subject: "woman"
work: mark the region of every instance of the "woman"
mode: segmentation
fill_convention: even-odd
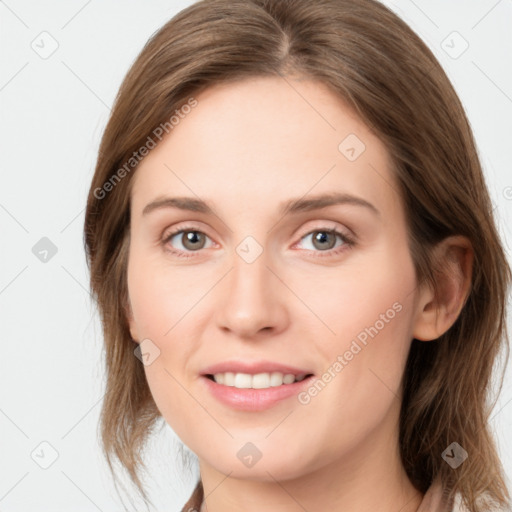
[[[101,312],[106,348],[107,386],[101,421],[103,446],[108,462],[120,461],[147,502],[140,476],[144,443],[161,417],[198,457],[201,477],[184,511],[274,510],[485,511],[510,505],[503,472],[487,422],[491,408],[488,395],[493,366],[507,342],[504,307],[511,274],[493,221],[491,205],[469,124],[455,91],[430,50],[396,15],[375,0],[216,0],[197,3],[179,13],[150,39],[124,79],[104,134],[88,200],[84,233],[93,290]]]

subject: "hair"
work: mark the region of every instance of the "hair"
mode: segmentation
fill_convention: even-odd
[[[160,125],[165,125],[170,115],[211,85],[258,77],[301,77],[318,81],[339,96],[381,140],[389,152],[407,220],[407,237],[418,283],[428,282],[436,289],[437,268],[433,249],[449,235],[463,235],[470,240],[474,253],[470,292],[454,325],[434,342],[426,343],[413,339],[405,368],[399,426],[399,445],[402,463],[413,485],[423,494],[438,476],[450,498],[458,492],[470,512],[488,510],[484,495],[499,506],[510,503],[504,473],[488,423],[492,407],[492,379],[503,351],[508,362],[509,350],[506,323],[506,301],[511,274],[493,217],[493,210],[470,125],[457,94],[435,56],[413,30],[392,11],[375,0],[204,0],[188,6],[150,37],[123,80],[102,138],[87,202],[84,229],[84,241],[93,296],[99,307],[105,343],[106,391],[100,418],[102,447],[115,481],[114,461],[120,463],[147,504],[147,497],[139,476],[144,467],[143,447],[161,415],[152,397],[141,362],[134,355],[135,342],[131,339],[127,317],[127,265],[130,230],[130,195],[133,172],[120,172]],[[443,451],[455,440],[470,456],[455,470],[442,459]]]

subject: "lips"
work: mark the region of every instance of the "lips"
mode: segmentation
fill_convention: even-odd
[[[222,404],[234,410],[250,412],[260,412],[271,408],[284,401],[294,400],[297,406],[297,398],[300,392],[310,385],[314,378],[311,373],[300,380],[290,383],[283,383],[281,372],[273,372],[272,377],[279,373],[280,377],[279,385],[274,386],[275,382],[271,382],[271,386],[267,388],[268,382],[264,383],[262,389],[255,385],[255,381],[251,382],[254,387],[249,387],[239,382],[235,382],[235,386],[225,383],[218,382],[209,374],[202,375],[199,381],[205,392],[209,394]],[[240,376],[243,381],[250,379],[250,375],[255,375],[254,379],[263,377],[269,373],[249,374],[227,372],[215,374],[217,379],[222,375],[226,378],[235,375],[237,380]],[[299,368],[283,365],[286,370],[303,371]],[[208,371],[216,371],[216,366],[205,369]],[[236,386],[236,384],[242,384],[242,388]],[[293,374],[288,374],[293,381]],[[251,366],[252,370],[259,366]],[[263,367],[268,369],[268,365]]]
[[[313,372],[306,367],[296,366],[270,361],[251,361],[229,360],[206,367],[202,370],[200,381],[205,390],[223,404],[233,409],[244,411],[261,411],[271,408],[281,402],[287,400],[292,399],[314,379]]]

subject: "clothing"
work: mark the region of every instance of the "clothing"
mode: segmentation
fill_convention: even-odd
[[[466,512],[466,509],[461,506],[458,500],[453,504],[446,503],[446,500],[443,499],[443,494],[442,487],[439,480],[436,480],[429,488],[425,494],[417,512]],[[201,480],[199,480],[190,498],[181,511],[182,512],[199,512],[204,496],[204,492]]]

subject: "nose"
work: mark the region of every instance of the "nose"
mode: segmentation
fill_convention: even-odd
[[[216,317],[218,327],[241,338],[252,338],[280,332],[286,328],[289,317],[287,308],[285,304],[286,288],[276,274],[275,270],[270,268],[265,250],[255,261],[248,262],[234,252],[232,260],[232,267],[225,279],[224,279],[216,307],[217,311]]]

